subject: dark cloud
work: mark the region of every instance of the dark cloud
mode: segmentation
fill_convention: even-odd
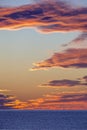
[[[58,102],[68,102],[66,103],[71,102],[79,102],[83,101],[83,102],[87,101],[87,94],[64,94],[60,96],[58,95],[54,95],[54,99],[48,100],[44,100],[46,101],[43,103],[55,102],[53,103]],[[55,99],[56,99],[56,100],[55,101]]]
[[[8,95],[0,94],[0,109],[11,109],[13,106],[12,105],[15,100],[15,97],[14,97],[10,95]],[[10,104],[8,105],[6,107],[6,104]]]
[[[63,79],[59,80],[53,80],[48,82],[48,83],[40,85],[43,87],[49,86],[50,87],[64,87],[62,86],[68,87],[81,86],[87,86],[87,76],[84,76],[84,77],[76,79],[76,80]],[[83,80],[82,81],[82,79],[83,79]]]
[[[30,109],[30,106],[27,101],[25,102],[21,101],[15,97],[16,96],[10,95],[0,94],[0,109],[28,109],[26,108]]]
[[[55,54],[50,58],[41,62],[35,64],[34,68],[31,69],[33,70],[46,69],[54,67],[70,68],[87,68],[87,51],[86,47],[85,49],[81,48],[83,49],[79,48],[81,49],[77,48],[79,49],[68,49],[65,51],[57,53],[53,53]]]
[[[87,84],[87,76],[84,76],[83,78]]]
[[[64,79],[62,80],[53,80],[49,82],[46,84],[42,84],[42,86],[51,86],[56,87],[54,86],[61,87],[63,86],[70,87],[81,85],[80,81],[76,80],[72,80]]]
[[[87,94],[75,94],[71,95],[65,95],[61,97],[59,102],[74,102],[75,100],[75,102],[79,101],[77,102],[86,101],[87,103]]]
[[[59,0],[48,0],[46,1],[40,1],[32,4],[16,7],[1,7],[0,10],[0,28],[3,29],[15,29],[23,27],[33,27],[37,28],[42,31],[44,32],[48,32],[59,31],[59,32],[63,31],[67,32],[68,31],[87,31],[87,9],[86,7],[80,8],[73,8],[71,5]]]

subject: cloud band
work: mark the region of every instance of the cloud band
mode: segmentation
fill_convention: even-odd
[[[59,31],[57,32],[66,31],[64,32],[71,31],[87,31],[87,9],[86,7],[82,8],[74,8],[70,5],[64,2],[59,1],[61,0],[48,1],[50,0],[44,2],[40,2],[32,4],[16,7],[0,7],[0,29],[16,29],[24,27],[34,27],[39,29],[40,31],[45,32],[50,32]]]

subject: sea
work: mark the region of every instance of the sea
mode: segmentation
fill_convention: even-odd
[[[87,111],[58,111],[42,110],[0,110],[0,130],[87,130]]]

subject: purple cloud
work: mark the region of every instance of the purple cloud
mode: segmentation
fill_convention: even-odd
[[[47,86],[60,87],[64,86],[69,87],[78,86],[76,85],[81,85],[80,82],[81,81],[76,80],[72,80],[64,79],[62,80],[53,80],[49,82],[46,84],[42,84],[42,86]]]
[[[54,31],[61,32],[75,31],[79,31],[83,32],[87,31],[87,9],[86,7],[78,8],[74,8],[68,3],[58,0],[51,0],[53,1],[48,0],[46,1],[40,1],[32,4],[16,7],[0,7],[0,29],[15,29],[25,27],[34,27],[38,29],[43,32],[56,32]]]
[[[72,49],[68,49],[62,52],[54,53],[52,57],[48,59],[34,64],[34,68],[33,66],[32,70],[46,69],[54,67],[70,68],[87,68],[87,49],[85,48],[81,48],[83,49],[79,48],[75,49],[76,48],[70,48]]]
[[[62,86],[69,87],[82,86],[87,86],[87,76],[84,76],[84,77],[76,79],[76,80],[63,79],[59,80],[52,80],[45,84],[40,85],[43,87],[49,86],[52,87],[64,87]],[[83,78],[84,81],[82,81]]]

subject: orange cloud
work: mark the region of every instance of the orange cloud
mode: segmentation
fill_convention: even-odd
[[[87,104],[86,106],[87,100],[87,94],[85,93],[67,93],[63,94],[64,93],[60,94],[50,95],[45,95],[44,97],[36,99],[29,100],[24,102],[17,99],[13,96],[9,95],[0,94],[0,109],[20,109],[35,110],[48,110],[46,109],[51,110],[68,110],[85,109],[83,110],[87,109]]]
[[[78,109],[80,110],[87,109],[87,104],[86,106],[87,100],[87,94],[81,93],[82,94],[77,93],[79,94],[75,93],[77,94],[69,93],[71,94],[66,94],[56,95],[58,94],[54,95],[46,95],[42,98],[30,101],[32,102],[30,103],[34,105],[32,105],[33,107],[33,109],[41,109],[39,110],[43,109],[44,111],[44,109],[48,110],[46,109],[51,110],[78,110]]]
[[[11,90],[4,89],[0,89],[0,92],[6,92]]]
[[[3,109],[8,108],[6,109],[10,108],[10,104],[8,107],[5,107],[5,103],[6,104],[14,102],[15,98],[15,97],[10,95],[0,94],[0,109]]]
[[[34,27],[42,31],[43,32],[52,32],[56,31],[60,32],[75,31],[80,31],[84,32],[87,31],[87,9],[86,7],[80,8],[73,8],[69,3],[53,0],[55,1],[51,1],[50,0],[43,2],[43,1],[36,3],[31,4],[17,7],[0,7],[0,29],[15,29],[25,27]]]
[[[3,94],[0,94],[0,109],[26,109],[28,107],[29,109],[29,104],[28,106],[27,102],[23,102],[17,99],[16,98],[15,96]]]
[[[71,48],[73,49],[67,49],[66,51],[62,52],[54,53],[54,55],[50,58],[41,62],[35,64],[35,66],[31,69],[33,70],[46,69],[54,67],[71,68],[69,67],[78,68],[87,68],[87,49],[82,48],[84,49],[79,48],[81,49],[78,48],[78,49]]]

